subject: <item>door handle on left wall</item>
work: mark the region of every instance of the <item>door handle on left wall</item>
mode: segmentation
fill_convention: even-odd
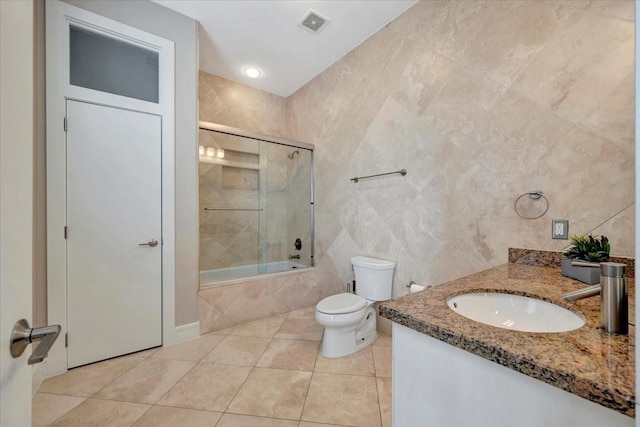
[[[39,328],[30,328],[28,321],[25,319],[21,319],[15,324],[11,334],[11,338],[10,349],[12,357],[16,358],[22,355],[28,344],[32,343],[35,341],[41,341],[28,360],[29,365],[42,362],[46,356],[59,335],[61,330],[60,325],[52,325]]]
[[[156,247],[158,244],[158,240],[154,239],[153,239],[148,242],[144,243],[140,243],[139,246],[145,246]]]

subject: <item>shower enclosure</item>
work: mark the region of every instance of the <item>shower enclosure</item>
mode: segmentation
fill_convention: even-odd
[[[235,128],[200,121],[199,140],[200,267],[200,285],[204,286],[259,275],[313,267],[313,145],[254,133]]]

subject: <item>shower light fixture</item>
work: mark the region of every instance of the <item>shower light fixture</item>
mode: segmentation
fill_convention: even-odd
[[[205,147],[201,145],[199,145],[199,152],[198,150],[199,156],[203,156],[205,153]]]
[[[261,76],[262,75],[262,71],[256,67],[250,66],[243,68],[243,70],[244,74],[251,78],[257,78]]]
[[[220,148],[218,149],[217,150],[216,157],[221,159],[224,158],[225,154],[224,149]]]
[[[214,157],[215,155],[215,149],[212,147],[207,147],[206,151],[206,155],[209,157]]]

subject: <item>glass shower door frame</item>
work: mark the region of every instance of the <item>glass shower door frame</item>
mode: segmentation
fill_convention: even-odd
[[[310,239],[309,246],[310,250],[309,261],[309,267],[315,267],[314,253],[315,251],[315,214],[314,209],[315,197],[314,193],[315,171],[314,153],[315,147],[313,144],[255,133],[247,130],[202,121],[198,124],[200,129],[257,140],[260,144],[260,149],[259,209],[259,234],[260,238],[258,263],[259,267],[259,274],[263,274],[267,272],[266,266],[268,261],[267,254],[268,253],[266,239],[268,227],[267,211],[266,176],[266,154],[267,148],[269,144],[275,144],[307,150],[310,154],[310,207],[309,211],[310,219]]]

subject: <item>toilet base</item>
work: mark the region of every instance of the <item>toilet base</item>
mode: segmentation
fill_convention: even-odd
[[[373,306],[368,306],[364,317],[358,326],[354,326],[337,328],[333,327],[325,327],[323,337],[320,348],[320,353],[323,357],[330,358],[336,358],[345,356],[354,353],[370,344],[377,338],[376,323],[376,313]]]

